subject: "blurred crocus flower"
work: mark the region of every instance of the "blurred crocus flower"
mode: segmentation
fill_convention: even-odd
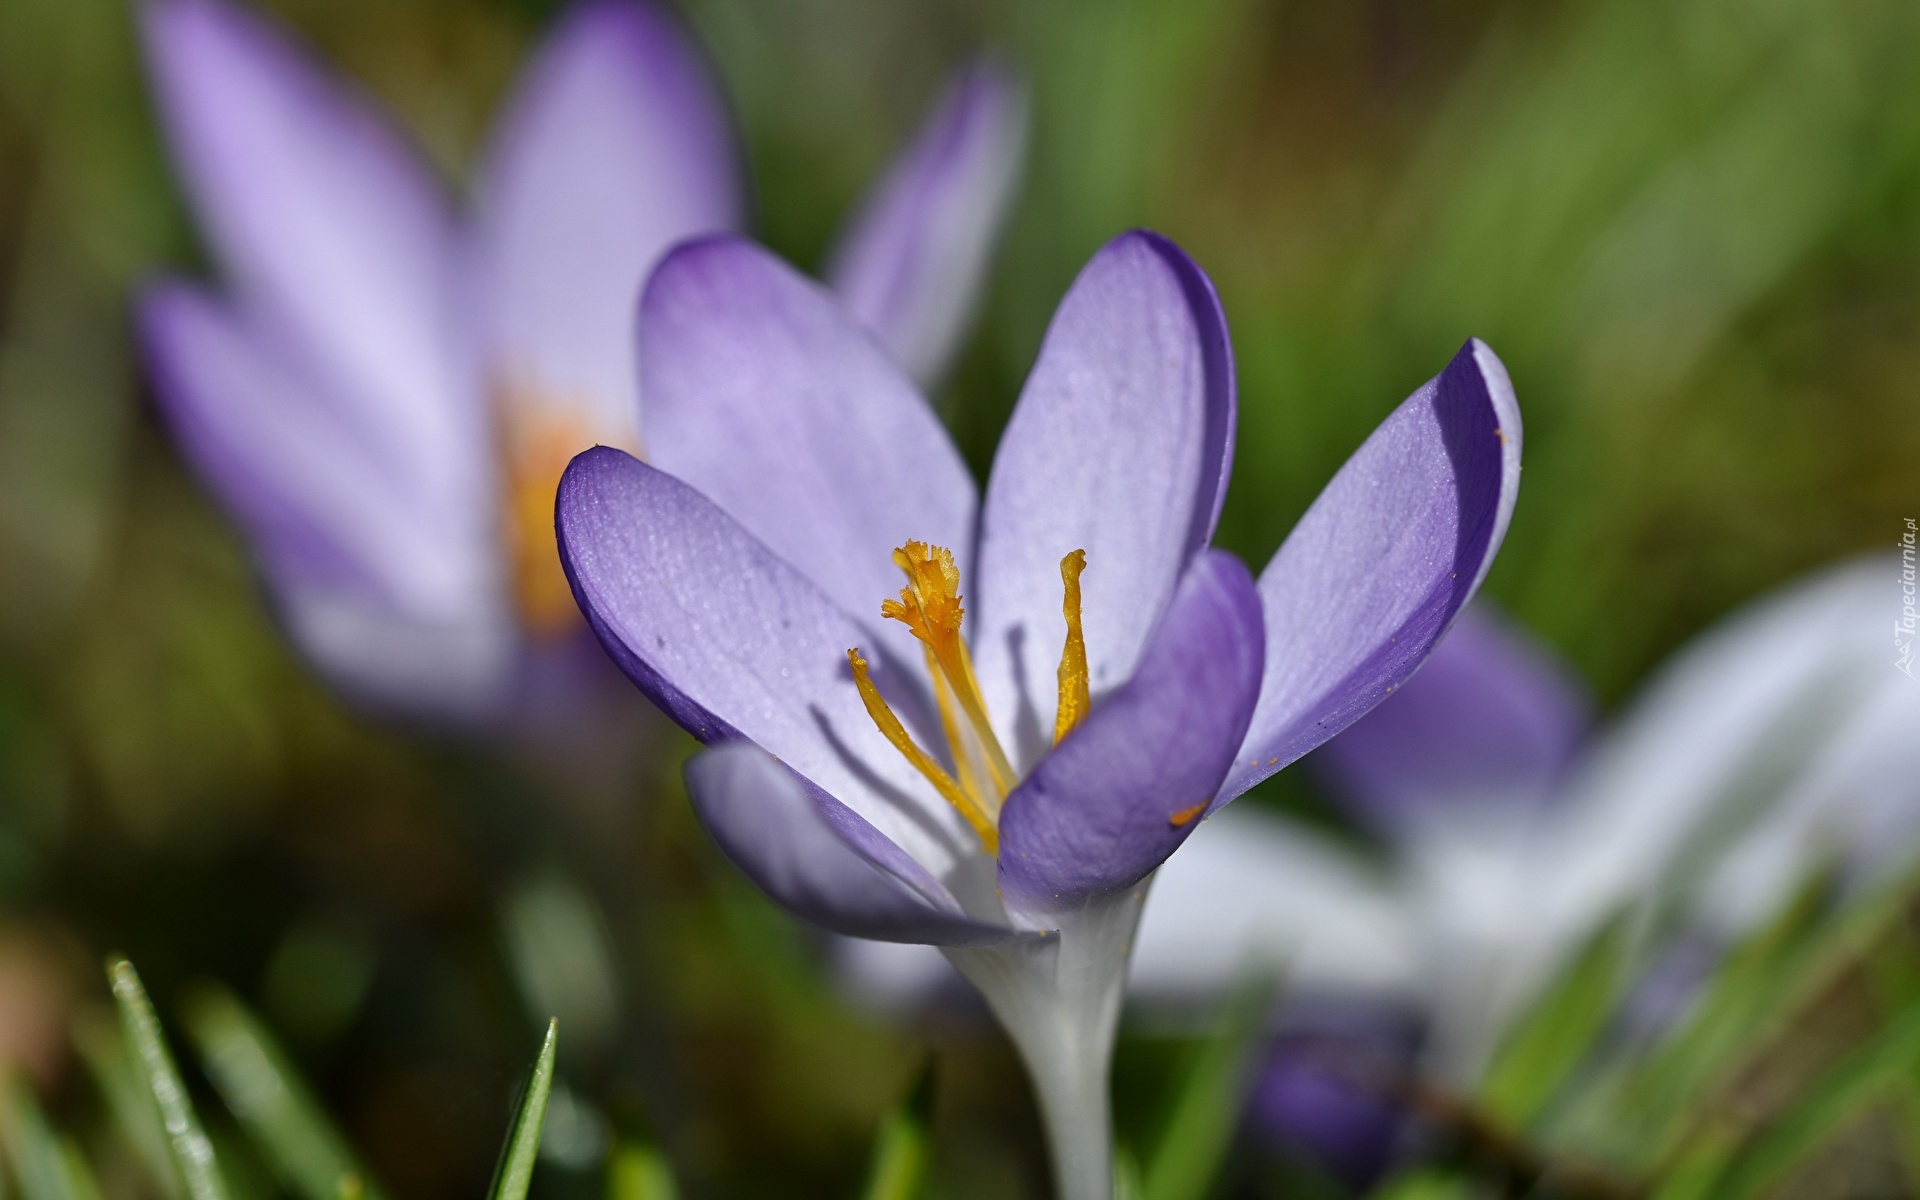
[[[1503,536],[1519,483],[1519,419],[1503,367],[1476,341],[1393,413],[1334,478],[1256,583],[1237,559],[1207,547],[1230,472],[1235,396],[1227,329],[1210,281],[1176,246],[1151,233],[1128,233],[1096,253],[1060,305],[998,449],[984,499],[918,390],[825,292],[751,244],[723,237],[676,249],[653,275],[641,306],[641,360],[653,464],[605,447],[577,457],[560,485],[560,553],[593,629],[641,690],[710,748],[687,768],[698,816],[731,860],[787,909],[830,930],[867,938],[938,945],[983,994],[1027,1061],[1050,1132],[1061,1196],[1108,1198],[1111,1161],[1106,1075],[1135,924],[1151,875],[1209,813],[1351,723],[1411,674],[1480,582]]]
[[[1201,999],[1225,990],[1250,957],[1284,961],[1297,985],[1359,1006],[1422,1007],[1430,1026],[1422,1069],[1456,1085],[1469,1083],[1527,1004],[1608,918],[1636,910],[1648,931],[1671,930],[1626,1020],[1669,1025],[1725,946],[1775,913],[1809,872],[1829,863],[1856,889],[1912,864],[1920,849],[1920,688],[1891,668],[1884,637],[1896,565],[1879,558],[1833,568],[1739,612],[1677,654],[1610,728],[1580,749],[1585,703],[1567,671],[1491,613],[1469,610],[1406,687],[1315,756],[1335,792],[1387,836],[1388,874],[1282,818],[1238,809],[1208,824],[1164,870],[1142,924],[1134,986],[1146,1003]],[[1287,1127],[1289,1136],[1344,1164],[1353,1139],[1377,1135],[1377,1116],[1359,1105],[1352,1129],[1328,1117]],[[1280,1062],[1274,1070],[1314,1077],[1260,1086],[1357,1088],[1352,1079],[1328,1078],[1323,1063]]]
[[[418,155],[362,94],[320,69],[265,20],[222,0],[153,0],[142,13],[153,83],[178,169],[225,282],[222,294],[182,280],[157,284],[140,301],[140,329],[162,409],[188,455],[250,537],[284,624],[300,648],[341,690],[384,709],[442,720],[492,719],[561,702],[598,653],[584,636],[553,547],[551,499],[571,455],[599,442],[644,453],[651,438],[637,383],[632,314],[647,271],[676,240],[740,227],[744,210],[737,150],[721,96],[675,22],[643,0],[586,0],[560,21],[518,83],[481,165],[470,211],[457,212]],[[1023,93],[1004,69],[984,61],[964,73],[844,236],[832,277],[858,315],[923,381],[937,376],[958,343],[1013,187],[1025,131]]]

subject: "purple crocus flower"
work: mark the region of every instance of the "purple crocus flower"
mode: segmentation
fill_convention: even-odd
[[[162,410],[188,456],[250,538],[280,616],[297,645],[342,691],[379,707],[444,721],[556,715],[600,655],[585,636],[551,541],[552,490],[571,455],[598,442],[644,452],[652,436],[637,387],[631,316],[645,275],[670,245],[691,235],[740,228],[744,208],[737,152],[722,98],[674,20],[644,0],[586,0],[560,20],[516,86],[482,162],[470,211],[456,211],[420,157],[361,93],[324,72],[268,21],[223,0],[152,0],[141,14],[155,95],[183,182],[225,282],[221,294],[182,280],[158,283],[140,300],[139,327]],[[1022,92],[1004,69],[986,61],[967,69],[844,238],[833,277],[878,337],[931,380],[956,347],[1012,188],[1025,128]]]
[[[1334,478],[1257,581],[1234,557],[1207,547],[1230,473],[1236,398],[1226,323],[1208,277],[1165,238],[1136,231],[1096,253],[1061,303],[999,447],[983,499],[918,389],[826,292],[749,243],[722,237],[677,248],[652,276],[641,306],[639,335],[652,464],[606,447],[578,456],[560,485],[560,551],[582,608],[602,642],[645,694],[710,748],[687,768],[699,818],[731,860],[787,909],[830,930],[867,938],[938,945],[983,994],[1027,1061],[1050,1132],[1061,1196],[1110,1196],[1107,1069],[1135,925],[1152,873],[1213,810],[1338,732],[1409,677],[1480,583],[1505,532],[1518,485],[1520,420],[1503,367],[1476,341],[1393,413]]]

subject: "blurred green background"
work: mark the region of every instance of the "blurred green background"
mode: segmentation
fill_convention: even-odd
[[[983,43],[1003,47],[1032,78],[1035,124],[1028,175],[975,337],[939,405],[982,472],[1056,301],[1086,256],[1118,230],[1146,224],[1179,240],[1220,284],[1240,361],[1241,433],[1221,541],[1259,564],[1372,425],[1474,334],[1503,354],[1527,415],[1527,467],[1518,516],[1488,589],[1616,703],[1669,650],[1727,609],[1808,568],[1894,541],[1920,498],[1920,7],[1907,0],[1002,0],[694,0],[681,6],[729,88],[747,148],[759,236],[802,266],[818,265],[842,216],[963,55]],[[278,640],[234,534],[184,469],[152,416],[127,340],[127,288],[153,270],[201,261],[154,137],[124,0],[0,0],[0,1055],[26,1063],[73,1122],[98,1105],[65,1050],[69,1015],[104,995],[95,965],[110,948],[133,955],[166,1012],[192,979],[223,979],[275,1022],[379,1175],[409,1200],[479,1194],[545,1015],[516,980],[514,929],[570,920],[568,872],[595,878],[625,970],[566,1069],[618,1129],[660,1141],[698,1195],[846,1196],[858,1187],[874,1125],[932,1053],[941,1063],[937,1150],[946,1195],[1039,1196],[1044,1165],[1024,1082],[998,1038],[962,1019],[905,1031],[857,1013],[834,993],[816,941],[730,873],[677,802],[679,741],[660,733],[595,812],[551,809],[537,763],[509,767],[371,726],[333,702]],[[539,0],[279,0],[268,6],[397,113],[458,189],[514,67],[554,7]],[[1158,1060],[1146,1044],[1122,1048],[1121,1132],[1153,1119]],[[556,1166],[535,1188],[596,1192]],[[141,1194],[129,1167],[104,1181],[112,1197]]]

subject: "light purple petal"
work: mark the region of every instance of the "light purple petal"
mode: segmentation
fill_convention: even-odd
[[[726,742],[696,756],[685,767],[689,792],[696,815],[729,859],[761,889],[797,916],[837,933],[885,941],[964,945],[1004,941],[1016,936],[1010,929],[968,918],[950,892],[914,861],[864,821],[750,742]]]
[[[165,284],[147,291],[137,307],[140,337],[160,408],[183,450],[248,535],[293,638],[335,685],[359,698],[418,715],[469,716],[492,705],[506,681],[517,636],[501,603],[491,542],[458,521],[450,525],[399,496],[391,480],[341,428],[328,394],[283,361],[265,335],[189,284]]]
[[[501,611],[455,612],[419,617],[322,588],[279,582],[270,575],[276,610],[290,637],[332,686],[357,704],[377,714],[455,726],[494,726],[510,715],[523,655],[536,652],[522,644],[517,627]]]
[[[808,575],[841,608],[879,626],[878,607],[905,583],[890,554],[911,538],[954,549],[966,580],[976,512],[975,487],[948,435],[911,384],[825,290],[759,247],[740,239],[716,238],[677,248],[662,264],[647,287],[640,318],[642,387],[648,398],[645,438],[654,464],[699,489],[768,546]],[[921,655],[906,628],[890,622],[883,636],[897,653],[916,663]]]
[[[997,453],[985,502],[972,644],[988,706],[1017,765],[1030,765],[1045,748],[1056,710],[1055,671],[1065,636],[1059,562],[1077,548],[1087,553],[1083,590],[1084,631],[1095,699],[1126,681],[1185,570],[1212,534],[1229,474],[1235,413],[1234,376],[1225,320],[1208,277],[1174,244],[1152,233],[1133,232],[1110,241],[1085,267],[1058,310]]]
[[[461,338],[449,211],[423,167],[363,98],[324,75],[266,21],[222,0],[160,0],[144,7],[144,29],[153,81],[166,131],[201,227],[253,318],[273,327],[283,346],[318,380],[361,440],[388,458],[390,471],[431,504],[456,494],[469,504],[487,491],[486,414],[475,399],[471,349]]]
[[[974,838],[958,817],[877,730],[853,685],[845,651],[872,645],[872,635],[790,565],[694,488],[617,450],[599,447],[574,458],[559,488],[557,520],[561,556],[579,602],[601,642],[646,695],[704,743],[749,738],[846,805],[939,878],[976,851]],[[923,746],[935,745],[906,679],[872,654],[875,681]]]
[[[1260,582],[1268,639],[1268,659],[1261,699],[1239,761],[1221,794],[1224,803],[1346,728],[1410,678],[1481,583],[1504,536],[1519,488],[1521,419],[1504,367],[1485,344],[1472,339],[1443,371],[1395,410],[1336,474],[1263,572]]]
[[[1000,883],[1009,905],[1028,912],[1053,910],[1131,887],[1168,857],[1192,832],[1230,766],[1257,699],[1264,645],[1259,604],[1251,576],[1238,559],[1212,550],[1193,563],[1130,679],[1089,714],[1008,796],[1001,816]]]
[[[954,81],[918,135],[865,200],[834,256],[827,278],[853,314],[868,326],[914,379],[929,389],[938,383],[959,346],[977,304],[997,238],[1014,195],[1026,142],[1027,110],[1024,85],[1007,65],[989,57],[972,62]]]
[[[738,228],[742,209],[740,175],[729,119],[706,68],[673,18],[646,0],[587,0],[564,16],[518,84],[481,177],[477,233],[496,383],[522,401],[555,407],[562,417],[582,418],[607,441],[638,447],[633,314],[648,271],[672,244],[693,235]]]
[[[461,515],[420,506],[343,424],[332,394],[288,363],[269,335],[191,285],[169,284],[150,289],[139,305],[140,338],[162,408],[185,450],[231,511],[255,538],[256,548],[276,577],[335,592],[356,594],[415,618],[432,618],[489,607],[498,592],[492,542]]]
[[[1376,825],[1391,830],[1458,815],[1464,809],[1531,807],[1551,803],[1563,773],[1584,736],[1592,708],[1591,700],[1570,669],[1546,648],[1480,601],[1464,610],[1416,675],[1367,715],[1319,750],[1313,761],[1350,806]]]

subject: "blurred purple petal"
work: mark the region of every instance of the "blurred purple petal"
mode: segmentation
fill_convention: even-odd
[[[557,521],[561,554],[577,599],[604,646],[641,691],[702,742],[749,738],[848,806],[938,876],[975,849],[974,836],[882,735],[862,705],[847,664],[846,649],[873,645],[870,631],[844,614],[826,595],[698,491],[618,450],[599,447],[574,458],[558,490]],[[874,655],[874,680],[923,745],[937,745],[898,673]]]
[[[485,724],[507,715],[521,655],[526,652],[511,621],[501,611],[455,612],[418,617],[353,596],[301,585],[275,584],[275,606],[292,639],[333,686],[358,703],[381,714],[466,725]]]
[[[1126,681],[1189,563],[1212,534],[1230,470],[1235,406],[1232,360],[1226,325],[1210,280],[1181,250],[1158,235],[1138,231],[1116,238],[1093,257],[1062,302],[997,451],[983,512],[973,645],[989,707],[1017,766],[1030,766],[1047,747],[1057,705],[1055,670],[1066,630],[1061,613],[1060,559],[1078,548],[1087,552],[1083,615],[1091,686],[1095,699]]]
[[[1230,765],[1257,699],[1263,643],[1259,603],[1251,576],[1237,558],[1211,550],[1195,561],[1145,648],[1133,676],[1094,709],[1008,796],[1001,817],[1000,882],[1010,904],[1028,910],[1051,910],[1127,889],[1157,867],[1192,833]]]
[[[1445,370],[1396,409],[1343,466],[1280,548],[1259,580],[1268,634],[1268,661],[1259,708],[1221,801],[1232,798],[1346,728],[1412,675],[1481,582],[1504,536],[1518,492],[1521,442],[1520,417],[1505,369],[1483,342],[1469,341]]]
[[[266,21],[222,0],[159,0],[144,9],[147,50],[162,117],[202,229],[237,288],[242,306],[268,325],[374,450],[386,455],[396,476],[429,497],[476,491],[488,416],[473,403],[472,350],[458,333],[451,223],[444,200],[420,163],[364,98],[326,77]]]
[[[1586,756],[1568,785],[1566,816],[1543,863],[1534,924],[1562,931],[1557,944],[1571,946],[1604,917],[1656,888],[1689,853],[1759,815],[1755,807],[1779,800],[1807,781],[1851,721],[1864,711],[1887,679],[1885,644],[1877,629],[1891,570],[1888,559],[1872,558],[1832,568],[1751,604],[1714,627],[1668,661]],[[1789,857],[1805,851],[1801,845],[1788,848]]]
[[[1248,804],[1214,812],[1156,872],[1136,938],[1131,979],[1135,997],[1156,1009],[1177,1011],[1209,1006],[1243,977],[1251,964],[1279,970],[1294,987],[1352,990],[1374,994],[1413,995],[1421,988],[1418,926],[1398,891],[1357,854],[1296,820]]]
[[[1417,673],[1384,702],[1318,751],[1313,761],[1349,804],[1375,825],[1391,830],[1429,819],[1443,819],[1466,808],[1529,807],[1547,804],[1586,732],[1592,702],[1570,669],[1549,650],[1480,602],[1465,609]]]
[[[843,805],[812,786],[766,752],[748,742],[725,742],[696,756],[685,767],[689,792],[697,817],[730,860],[759,887],[794,914],[835,932],[866,938],[940,944],[976,944],[1009,940],[1012,930],[968,918],[950,892],[907,855]]]
[[[910,383],[824,289],[748,241],[718,237],[679,248],[664,261],[648,285],[639,317],[643,388],[647,395],[646,439],[652,462],[706,494],[766,545],[805,573],[844,610],[879,626],[878,607],[903,585],[891,552],[912,538],[951,548],[967,578],[976,510],[975,485],[946,432]],[[921,652],[905,627],[889,622],[882,637],[906,661],[919,662]]]
[[[1346,1001],[1295,1005],[1284,1018],[1248,1100],[1248,1120],[1255,1134],[1271,1148],[1305,1155],[1358,1194],[1366,1192],[1392,1163],[1408,1128],[1408,1114],[1399,1097],[1420,1041],[1414,1022],[1391,1010]]]
[[[586,0],[563,17],[519,82],[489,153],[478,194],[477,235],[496,383],[530,402],[559,406],[571,417],[584,411],[603,440],[634,446],[638,415],[632,317],[648,272],[670,245],[691,235],[737,228],[742,218],[740,174],[728,115],[704,65],[672,17],[646,0]]]
[[[990,57],[972,62],[952,84],[915,139],[869,195],[835,253],[827,277],[848,308],[922,387],[936,386],[959,346],[982,290],[997,238],[1015,191],[1026,141],[1027,113],[1024,85],[1007,65]]]
[[[139,304],[140,333],[161,408],[186,451],[237,519],[253,536],[271,575],[279,581],[360,597],[415,619],[435,619],[487,609],[496,590],[491,540],[460,512],[436,512],[419,504],[354,441],[329,393],[287,363],[268,337],[190,284],[167,284],[148,291]]]

